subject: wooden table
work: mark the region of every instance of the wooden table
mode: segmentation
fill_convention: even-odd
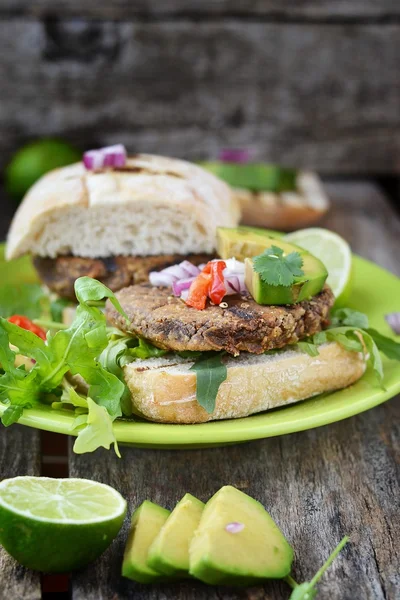
[[[231,484],[254,496],[267,507],[295,548],[294,576],[298,582],[310,578],[344,534],[351,535],[351,542],[321,581],[319,598],[333,600],[394,600],[400,598],[399,549],[398,539],[400,530],[399,439],[400,403],[398,397],[368,412],[338,423],[313,430],[239,445],[213,449],[172,451],[122,448],[122,459],[118,459],[113,452],[99,451],[91,455],[76,456],[69,450],[69,476],[90,478],[113,485],[126,497],[131,510],[147,498],[171,508],[186,491],[206,500],[222,485]],[[191,581],[171,586],[140,586],[120,576],[122,554],[128,528],[128,519],[122,532],[110,548],[95,564],[70,577],[70,595],[73,600],[165,600],[170,599],[192,600],[286,599],[290,590],[285,584],[271,582],[262,587],[240,590],[207,587]],[[399,274],[400,220],[376,186],[363,181],[330,183],[326,186],[334,207],[323,224],[345,236],[351,243],[354,251]],[[19,426],[0,430],[0,478],[18,475],[40,473],[40,432]],[[42,599],[39,576],[20,567],[4,553],[0,551],[0,599]]]

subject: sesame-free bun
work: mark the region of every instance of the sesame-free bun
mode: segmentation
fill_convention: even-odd
[[[219,387],[214,411],[210,415],[196,400],[196,373],[190,369],[194,362],[176,356],[134,361],[124,367],[124,376],[131,393],[134,412],[142,415],[148,420],[165,423],[200,423],[213,420],[239,418],[303,400],[319,394],[344,388],[356,382],[365,372],[365,361],[361,353],[347,351],[335,341],[319,346],[319,356],[313,357],[299,350],[288,348],[277,353],[257,355],[242,352],[237,358],[224,356],[223,360],[227,367],[227,378]]]
[[[211,253],[215,247],[216,226],[235,227],[240,217],[237,202],[228,185],[196,165],[177,159],[144,154],[128,158],[126,166],[118,170],[88,171],[79,163],[52,171],[42,177],[27,193],[14,218],[8,236],[6,256],[10,260],[26,253],[53,258],[65,254],[86,257],[204,253]]]
[[[296,182],[297,190],[277,193],[273,192],[253,192],[249,190],[238,188],[232,188],[240,206],[242,215],[241,223],[245,225],[261,227],[286,231],[308,227],[320,220],[329,208],[329,201],[324,191],[319,177],[314,173],[306,171],[299,171]]]

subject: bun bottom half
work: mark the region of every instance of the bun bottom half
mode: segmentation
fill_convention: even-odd
[[[132,362],[124,367],[125,380],[131,392],[134,412],[149,420],[164,423],[194,424],[215,420],[239,418],[300,401],[322,393],[342,389],[356,382],[364,373],[366,365],[362,354],[348,351],[335,342],[319,346],[319,356],[313,357],[297,349],[289,349],[272,354],[254,355],[245,352],[236,358],[224,357],[227,368],[227,378],[219,387],[214,412],[210,414],[198,404],[196,397],[196,373],[190,369],[194,362],[178,357],[155,358]]]

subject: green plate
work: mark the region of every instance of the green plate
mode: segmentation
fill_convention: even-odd
[[[242,419],[219,421],[195,425],[172,425],[120,419],[113,425],[118,442],[125,444],[144,447],[171,448],[198,447],[228,444],[281,435],[321,426],[347,418],[377,406],[400,392],[400,368],[397,362],[383,358],[385,376],[384,381],[385,390],[378,388],[370,375],[366,375],[358,382],[349,388],[301,402],[296,404]],[[379,330],[386,335],[391,335],[391,331],[384,319],[385,314],[400,310],[400,279],[370,262],[354,256],[354,284],[351,307],[366,313],[369,317],[371,326]],[[26,409],[19,422],[30,427],[71,435],[71,429],[74,418],[68,410],[55,410],[44,406],[39,408]],[[26,258],[9,263],[5,263],[0,253],[0,281],[12,282],[35,281],[34,271]],[[0,415],[5,409],[4,405],[0,403]]]

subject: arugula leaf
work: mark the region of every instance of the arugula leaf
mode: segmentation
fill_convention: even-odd
[[[158,348],[153,345],[147,341],[140,338],[138,340],[138,344],[135,348],[130,348],[128,352],[130,356],[136,358],[145,359],[153,357],[160,357],[166,354],[168,350]]]
[[[331,319],[331,327],[344,326],[349,326],[356,327],[362,329],[368,329],[369,325],[368,316],[358,311],[348,308],[341,308],[332,310]]]
[[[24,315],[31,319],[39,317],[42,312],[42,303],[47,296],[39,284],[21,284],[19,285],[11,284],[0,286],[0,316],[7,318],[15,314],[19,314]]]
[[[253,258],[253,266],[255,271],[259,274],[261,279],[266,283],[273,286],[279,286],[290,287],[294,282],[296,277],[304,276],[304,272],[301,268],[303,264],[303,260],[301,256],[298,252],[292,252],[284,257],[284,250],[272,244],[272,247],[267,249],[264,253]]]
[[[383,335],[376,330],[372,328],[368,328],[367,331],[368,333],[374,341],[379,350],[389,358],[389,359],[398,360],[400,361],[400,343],[390,338]]]
[[[304,582],[304,583],[297,585],[293,590],[290,596],[289,600],[313,600],[317,594],[317,590],[314,588],[312,588],[309,582]]]
[[[106,296],[117,302],[112,292],[99,283],[89,278],[82,279],[90,279],[90,285],[83,286],[80,295],[81,304],[77,308],[75,320],[70,327],[59,331],[53,335],[48,334],[46,343],[34,334],[0,318],[0,361],[5,372],[0,377],[0,399],[10,404],[10,408],[17,406],[28,406],[40,401],[51,402],[67,372],[82,376],[89,386],[89,394],[94,402],[107,410],[111,420],[121,415],[121,400],[125,392],[125,385],[117,376],[103,368],[98,359],[108,343],[106,320],[102,311],[86,302]],[[36,360],[32,370],[28,372],[14,366],[15,354],[8,348],[11,341],[22,354]],[[15,408],[7,412],[5,422],[9,422],[22,414],[20,410]]]
[[[86,304],[91,301],[99,301],[108,297],[115,308],[126,320],[129,323],[128,317],[112,291],[99,281],[85,276],[86,277],[81,277],[76,280],[74,285],[75,293],[79,303]]]
[[[309,356],[314,357],[319,355],[319,351],[318,350],[317,345],[309,341],[301,341],[296,344],[302,351],[306,352]]]
[[[210,356],[197,360],[189,370],[196,371],[196,394],[198,403],[210,414],[214,411],[216,399],[220,385],[227,379],[227,367],[222,361],[222,353],[210,357]]]
[[[20,405],[13,405],[8,407],[2,416],[1,421],[4,426],[7,427],[17,422],[22,415],[24,407]]]
[[[75,453],[80,454],[88,452],[92,452],[101,446],[108,450],[113,443],[116,454],[121,458],[118,447],[118,444],[113,431],[112,419],[105,408],[95,403],[89,396],[87,399],[89,412],[87,418],[87,425],[79,432],[73,448]]]

